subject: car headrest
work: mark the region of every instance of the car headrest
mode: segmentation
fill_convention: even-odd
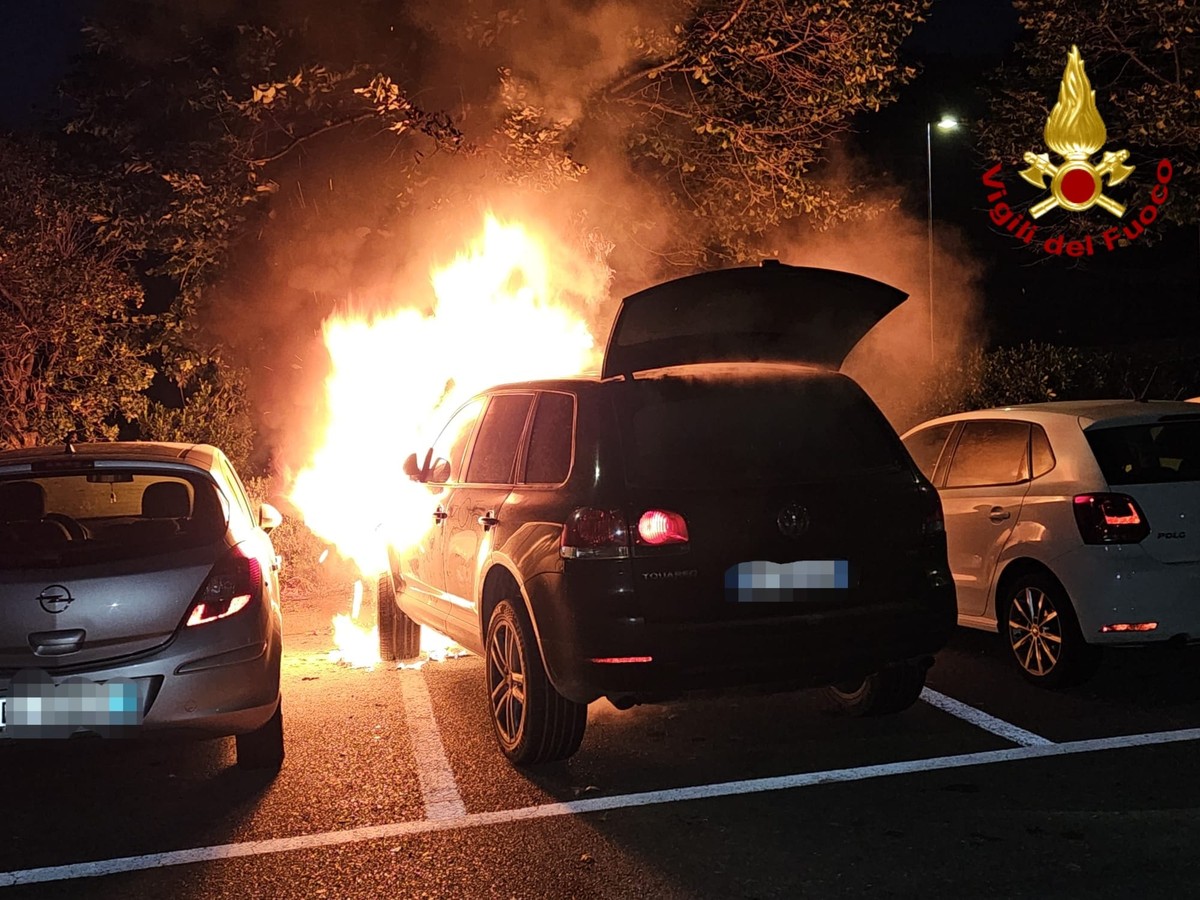
[[[187,486],[179,482],[158,482],[150,485],[144,490],[142,498],[142,516],[152,518],[188,518],[191,512],[191,500]]]
[[[13,482],[0,484],[0,521],[28,521],[41,519],[45,512],[45,490],[41,485],[34,482]]]

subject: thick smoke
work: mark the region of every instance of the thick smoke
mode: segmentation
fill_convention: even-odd
[[[403,77],[422,106],[450,111],[478,153],[431,153],[416,140],[397,142],[371,134],[313,144],[269,174],[279,183],[269,220],[213,297],[211,325],[251,368],[251,387],[265,437],[276,449],[276,463],[291,471],[304,463],[317,422],[327,361],[321,340],[320,323],[333,312],[383,313],[401,306],[431,309],[430,268],[448,262],[479,230],[486,210],[572,242],[575,252],[601,260],[613,269],[612,297],[586,314],[601,346],[617,299],[660,279],[688,274],[692,257],[678,251],[693,241],[698,222],[631,172],[623,151],[621,126],[596,112],[596,91],[639,59],[631,36],[669,27],[676,4],[539,0],[515,6],[500,0],[423,0],[403,6]],[[930,361],[927,249],[923,223],[894,212],[818,235],[801,224],[762,239],[763,254],[787,263],[831,267],[879,278],[910,292],[911,298],[858,347],[845,366],[877,400],[898,428],[911,423],[920,384]],[[540,113],[545,125],[561,130],[563,152],[587,171],[549,185],[533,175],[523,179],[504,166],[488,143],[507,113],[506,91]],[[974,306],[974,269],[953,237],[940,229],[936,252],[934,303],[935,353],[952,353],[967,335]],[[326,21],[307,33],[329,33],[337,17],[317,2],[293,5],[297,16]],[[395,384],[381,385],[381,398],[405,388],[399,369]],[[342,24],[348,36],[363,29],[351,21]],[[349,5],[346,16],[360,16],[362,9]]]

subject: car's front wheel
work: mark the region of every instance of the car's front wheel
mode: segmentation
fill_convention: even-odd
[[[264,725],[254,731],[235,736],[237,767],[248,770],[280,770],[284,759],[284,748],[282,718],[282,702],[281,699],[274,713]]]
[[[893,665],[855,681],[832,685],[828,689],[829,694],[837,706],[855,715],[862,716],[877,716],[898,713],[912,706],[920,696],[925,684],[927,666],[917,662],[906,662]]]
[[[492,723],[501,750],[510,761],[523,766],[567,758],[575,753],[581,743],[586,726],[587,706],[567,699],[557,692],[548,678],[525,613],[507,599],[498,604],[489,621],[486,639],[486,679]]]
[[[1024,677],[1031,682],[1046,687],[1060,687],[1081,682],[1093,674],[1099,662],[1100,648],[1086,643],[1070,600],[1063,588],[1053,579],[1040,573],[1031,573],[1020,577],[1009,585],[1005,595],[1004,617],[1001,622],[1001,631]]]
[[[377,621],[380,655],[384,661],[391,661],[416,658],[420,653],[421,626],[397,608],[394,588],[391,576],[386,572],[379,577],[378,586]]]

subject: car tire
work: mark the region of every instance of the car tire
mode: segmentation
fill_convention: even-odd
[[[831,685],[827,690],[836,706],[856,716],[879,716],[897,713],[909,708],[918,700],[925,684],[927,666],[914,662],[906,662],[888,667],[854,682]]]
[[[1004,594],[1000,630],[1015,662],[1026,680],[1043,687],[1055,688],[1078,684],[1093,675],[1100,661],[1100,648],[1085,641],[1069,596],[1055,579],[1042,573],[1033,572],[1021,575],[1009,583]]]
[[[281,767],[285,756],[282,720],[282,702],[281,699],[275,711],[265,724],[256,730],[235,737],[237,766],[244,770],[271,770],[278,771]]]
[[[420,647],[421,629],[420,625],[398,609],[395,602],[395,593],[392,579],[389,573],[384,573],[378,579],[377,604],[377,619],[380,655],[384,661],[406,660],[420,656]]]
[[[557,692],[548,678],[531,628],[524,612],[508,600],[501,600],[489,620],[485,646],[485,666],[489,708],[494,731],[501,750],[510,761],[518,765],[533,765],[567,758],[575,753],[581,744],[587,721],[587,706],[567,699]]]

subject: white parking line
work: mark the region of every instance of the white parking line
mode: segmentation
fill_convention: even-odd
[[[447,759],[433,712],[423,672],[419,670],[406,670],[401,673],[401,692],[427,819],[432,820],[456,819],[465,816],[465,807],[459,794],[453,772]]]
[[[201,863],[285,852],[309,850],[372,840],[405,838],[423,834],[661,804],[793,789],[823,784],[858,781],[889,776],[1072,755],[1100,751],[1200,740],[1200,728],[1176,731],[1114,737],[1056,744],[1049,743],[990,751],[792,775],[587,799],[507,810],[469,814],[453,818],[401,822],[285,838],[213,846],[145,855],[0,873],[0,887],[110,875],[167,866]]]
[[[1041,746],[1055,743],[1047,739],[931,689],[923,688],[920,698],[934,707],[998,736],[1022,746]]]

